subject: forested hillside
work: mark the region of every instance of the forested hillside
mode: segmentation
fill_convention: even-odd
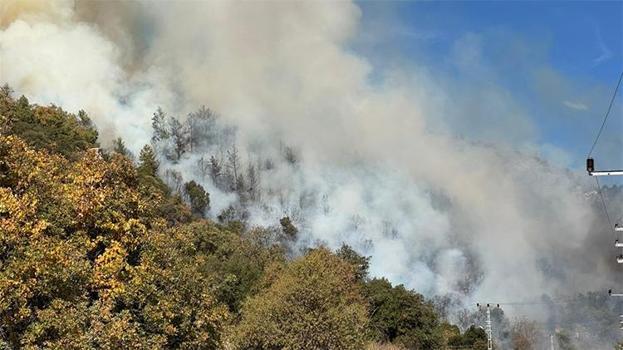
[[[134,161],[119,139],[112,150],[98,148],[97,132],[84,111],[75,116],[56,107],[32,106],[25,97],[14,99],[8,86],[0,91],[0,348],[113,349],[125,348],[248,349],[358,349],[390,342],[409,349],[448,348],[448,344],[481,350],[485,343],[483,330],[471,328],[461,337],[458,328],[441,321],[431,303],[417,293],[367,275],[367,260],[346,245],[336,252],[320,247],[296,254],[288,253],[287,238],[297,228],[284,218],[280,232],[261,228],[248,228],[233,219],[219,224],[201,217],[209,203],[209,194],[195,182],[184,183],[181,193],[170,190],[158,176],[159,159],[149,144]]]

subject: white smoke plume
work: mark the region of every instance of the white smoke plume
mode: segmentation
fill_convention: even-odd
[[[416,64],[384,70],[380,79],[371,79],[372,63],[348,47],[358,33],[361,10],[352,2],[97,2],[0,0],[0,80],[38,104],[54,103],[73,112],[84,108],[95,121],[105,142],[120,135],[134,152],[151,140],[150,118],[157,106],[180,117],[204,104],[217,111],[226,123],[238,127],[240,154],[247,162],[278,154],[281,142],[295,147],[302,160],[296,167],[280,164],[262,180],[262,186],[280,193],[266,197],[263,205],[250,209],[252,224],[273,225],[285,214],[292,215],[302,230],[301,244],[320,241],[334,248],[345,242],[371,258],[371,273],[429,295],[444,294],[459,295],[466,305],[477,300],[530,300],[545,294],[567,294],[605,286],[612,267],[610,261],[583,251],[594,233],[590,228],[595,219],[578,176],[567,170],[549,165],[537,156],[542,150],[533,137],[535,128],[516,103],[501,88],[489,87],[458,97],[441,88],[448,85]],[[211,193],[213,216],[235,199],[199,176],[194,169],[198,156],[193,154],[172,167],[182,172],[185,180],[199,179]],[[477,43],[470,37],[457,45],[458,66],[484,75],[488,72],[478,65]],[[455,136],[453,122],[469,126],[471,119],[481,123],[479,134],[494,133],[493,144]],[[495,127],[478,119],[485,110],[496,114]],[[313,205],[305,206],[299,200],[309,197]]]

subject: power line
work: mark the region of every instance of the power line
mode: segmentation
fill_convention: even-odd
[[[500,305],[515,307],[513,306],[532,306],[553,305],[561,305],[576,304],[580,304],[584,302],[585,301],[573,300],[575,301],[568,300],[570,301],[559,301],[543,302],[545,301],[539,302],[536,301],[532,302],[527,301],[525,302],[510,302],[496,303]]]
[[[591,158],[590,157],[602,133],[611,110],[616,96],[622,80],[623,78],[623,71],[622,71],[619,77],[616,87],[612,96],[606,113],[603,120],[600,128],[590,149],[587,158]]]
[[[546,301],[540,300],[542,301],[535,300],[529,301],[531,300],[519,301],[511,301],[490,303],[491,305],[506,306],[531,306],[554,305],[558,305],[579,304],[583,303],[587,301],[585,301],[570,297],[569,299],[553,299]]]

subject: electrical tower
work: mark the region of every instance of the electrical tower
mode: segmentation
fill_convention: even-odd
[[[487,320],[486,321],[486,326],[485,330],[487,335],[487,350],[493,350],[493,337],[492,328],[491,313],[491,309],[493,304],[487,303],[488,304],[484,304],[476,303],[477,307],[481,309],[484,308],[486,309]],[[494,304],[497,306],[494,306],[498,308],[501,306],[498,304]]]

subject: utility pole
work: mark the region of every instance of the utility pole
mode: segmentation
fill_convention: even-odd
[[[623,176],[623,170],[595,170],[595,162],[593,158],[588,158],[586,164],[586,168],[589,176],[597,177],[606,176]],[[601,187],[599,186],[598,190],[604,206],[608,220],[609,225],[611,225],[610,219],[603,196],[601,192]],[[623,226],[622,226],[615,222],[613,228],[615,235],[619,232],[623,232]],[[616,260],[618,264],[623,264],[623,251],[621,255],[617,255]],[[623,243],[616,239],[614,244],[616,248],[623,248]],[[599,182],[596,183],[599,185]]]
[[[590,158],[590,153],[586,163],[587,172],[589,176],[623,176],[623,170],[603,170],[599,171],[595,170],[595,164],[594,159]],[[605,212],[608,219],[608,222],[611,226],[610,218],[608,214],[607,207],[602,195],[600,186],[597,180],[598,190],[601,197]],[[615,236],[619,234],[619,232],[623,232],[623,226],[615,222],[613,228]],[[609,296],[614,297],[623,297],[623,293],[613,293],[611,288],[608,291]],[[619,264],[623,264],[623,253],[616,256],[616,262]],[[614,244],[615,248],[623,248],[623,243],[616,239]],[[623,315],[620,315],[619,323],[620,329],[623,329]],[[623,72],[619,81],[619,85],[623,77]],[[619,86],[617,85],[617,91]],[[615,94],[616,96],[616,89]]]
[[[488,303],[486,304],[482,304],[478,303],[476,304],[478,308],[486,308],[486,316],[487,314],[486,326],[485,330],[487,335],[487,350],[493,350],[493,335],[492,331],[491,310],[492,304]],[[499,304],[495,304],[497,308],[499,308]]]
[[[555,350],[554,345],[554,335],[552,334],[550,334],[550,350]]]
[[[492,350],[493,349],[492,342],[492,327],[490,313],[490,309],[488,304],[487,306],[487,319],[486,323],[488,340],[487,344],[488,348],[488,350]]]
[[[586,163],[586,169],[589,176],[595,177],[596,182],[606,216],[607,216],[609,226],[612,227],[612,222],[611,222],[606,203],[604,199],[598,179],[599,176],[623,176],[623,170],[595,170],[595,161],[591,156],[606,124],[609,115],[611,111],[620,86],[623,79],[623,72],[621,72],[615,89],[612,96],[601,126],[588,153]],[[616,221],[614,224],[614,230],[615,236],[619,232],[623,231],[623,228]],[[617,263],[623,264],[623,254],[619,254],[616,258]],[[623,244],[620,243],[618,239],[615,239],[615,248],[623,248]],[[623,329],[623,315],[621,315],[619,320],[620,328]],[[612,296],[623,296],[623,294],[618,293],[613,295],[611,288],[608,293]]]

